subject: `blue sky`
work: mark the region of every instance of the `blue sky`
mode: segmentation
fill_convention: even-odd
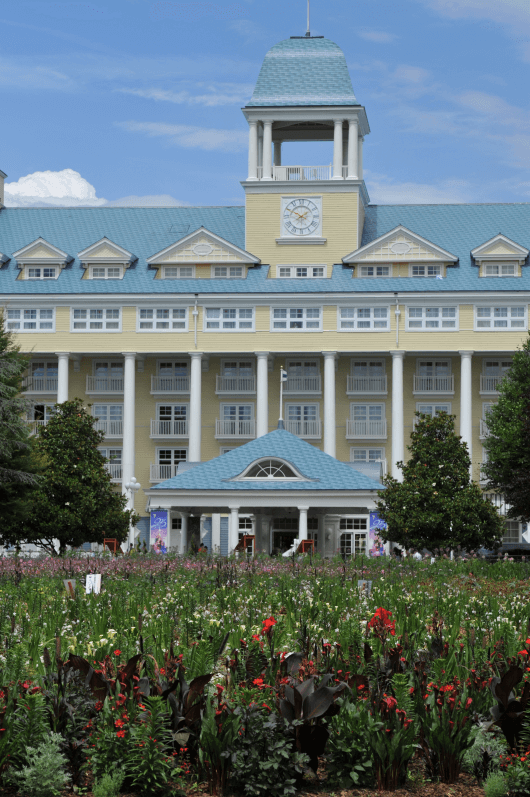
[[[247,175],[247,126],[240,109],[250,97],[265,53],[276,41],[305,33],[306,0],[240,0],[236,2],[171,2],[164,0],[99,0],[95,3],[21,0],[1,6],[0,92],[2,113],[0,166],[8,175],[5,205],[118,203],[212,205],[243,204],[243,192],[238,182]],[[373,203],[473,202],[530,202],[530,3],[526,0],[351,0],[311,0],[311,30],[337,42],[345,52],[357,98],[365,106],[372,131],[365,141],[365,178]],[[306,145],[284,151],[284,163],[323,164],[331,161],[331,145]]]

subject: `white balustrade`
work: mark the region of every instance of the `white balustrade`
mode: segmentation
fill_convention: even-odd
[[[302,419],[298,420],[289,419],[285,421],[286,430],[299,437],[309,439],[321,439],[321,431],[322,425],[320,419],[306,420]]]
[[[103,431],[106,438],[123,437],[123,420],[104,420],[96,420],[93,427],[98,431]]]
[[[179,438],[188,436],[188,419],[179,419],[175,420],[169,419],[165,420],[155,419],[151,419],[150,426],[150,438]]]
[[[416,393],[447,394],[454,393],[454,375],[438,376],[426,376],[414,375],[414,383],[413,392]]]
[[[173,464],[171,463],[150,463],[150,482],[157,482],[164,481],[177,475],[178,463]]]
[[[489,429],[487,425],[487,421],[483,419],[480,419],[480,426],[479,437],[480,439],[484,439],[489,436]]]
[[[41,419],[43,420],[27,420],[27,422],[31,435],[36,435],[39,430],[47,424],[47,420]]]
[[[116,394],[122,394],[124,391],[124,381],[122,377],[117,378],[93,376],[86,376],[86,393],[89,394],[93,393],[98,394],[107,394],[111,393]]]
[[[164,394],[170,394],[189,393],[190,387],[190,383],[189,376],[185,375],[186,376],[151,376],[151,394],[163,393]]]
[[[256,392],[256,381],[255,376],[242,377],[238,376],[228,376],[216,375],[216,394],[252,394]]]
[[[216,419],[215,438],[255,438],[255,419]]]
[[[36,393],[40,394],[49,393],[57,393],[58,385],[58,377],[45,377],[27,376],[22,381],[22,385],[26,393]]]
[[[329,165],[309,166],[297,165],[287,166],[289,165],[272,166],[272,179],[276,181],[311,181],[328,180],[332,178],[333,174],[333,168],[331,164]],[[258,179],[263,179],[263,167],[258,167],[257,172]],[[346,176],[347,171],[347,167],[343,167],[343,175]]]
[[[347,419],[346,424],[346,439],[386,439],[387,435],[387,424],[386,419],[380,420],[357,420]]]
[[[111,462],[109,463],[105,463],[105,469],[109,472],[112,481],[121,481],[122,477],[122,463],[115,463]]]
[[[283,392],[284,396],[291,394],[320,394],[322,389],[320,375],[300,376],[288,375],[287,381],[284,384]]]
[[[499,390],[499,385],[504,377],[499,375],[492,376],[480,375],[480,394],[498,394]]]
[[[363,377],[348,375],[347,380],[347,395],[368,394],[376,395],[375,394],[387,395],[387,376]]]

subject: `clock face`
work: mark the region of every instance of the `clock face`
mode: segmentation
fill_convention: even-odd
[[[305,198],[300,198],[291,200],[285,207],[283,213],[283,223],[285,232],[290,235],[297,236],[311,235],[318,231],[320,224],[320,210],[317,204],[309,199]]]

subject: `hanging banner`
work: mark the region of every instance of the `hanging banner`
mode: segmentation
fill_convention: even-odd
[[[151,511],[150,526],[150,548],[154,553],[163,554],[167,553],[168,545],[168,510],[155,510]]]
[[[370,512],[369,517],[369,542],[368,547],[370,556],[382,556],[385,552],[384,544],[379,535],[381,530],[388,528],[386,522],[380,518],[377,512]]]

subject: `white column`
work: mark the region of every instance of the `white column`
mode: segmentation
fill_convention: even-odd
[[[257,180],[258,154],[258,121],[249,121],[249,142],[248,165],[248,180]]]
[[[263,128],[262,123],[258,123],[258,169],[262,169],[263,165]],[[258,180],[263,176],[261,171],[258,175]]]
[[[189,461],[193,462],[197,462],[201,461],[201,428],[202,424],[201,409],[202,352],[190,352],[191,361],[190,376],[190,402],[189,425]]]
[[[230,511],[229,536],[229,554],[233,552],[238,543],[239,539],[239,506],[229,506]]]
[[[211,546],[211,550],[209,553],[220,553],[220,522],[221,518],[219,513],[212,513],[212,527]]]
[[[58,359],[58,380],[57,403],[61,403],[68,400],[68,395],[69,391],[68,387],[69,373],[69,353],[65,352],[58,352],[56,355]]]
[[[392,458],[392,468],[391,475],[399,481],[403,479],[402,471],[396,467],[396,461],[403,461],[404,457],[404,426],[403,403],[403,363],[405,351],[392,351]]]
[[[128,494],[125,488],[125,484],[129,483],[134,475],[135,461],[135,360],[136,356],[134,352],[123,352],[124,362],[124,396],[123,419],[123,438],[122,461],[122,492],[129,495],[128,508],[134,509],[134,491],[130,490]]]
[[[180,512],[181,521],[181,529],[179,554],[185,554],[187,550],[188,538],[188,521],[189,513],[185,512]]]
[[[334,143],[333,166],[333,179],[342,179],[343,147],[343,119],[334,119]]]
[[[336,409],[335,386],[335,364],[337,352],[323,352],[324,358],[324,452],[334,457],[336,456]]]
[[[359,135],[358,140],[358,179],[361,180],[363,179],[363,137]]]
[[[307,539],[307,517],[309,506],[298,506],[299,514],[299,524],[298,539],[301,541]]]
[[[260,437],[268,433],[268,425],[269,421],[268,416],[268,352],[256,352],[257,362],[257,408],[256,431],[256,436]]]
[[[469,456],[472,457],[472,359],[473,351],[459,351],[461,358],[461,373],[460,396],[460,435],[462,439],[467,445]]]
[[[274,166],[281,166],[282,158],[281,154],[282,150],[282,141],[274,141]]]
[[[264,121],[263,148],[263,180],[272,180],[272,121]]]
[[[348,162],[347,179],[358,179],[358,156],[359,152],[358,137],[358,124],[357,120],[349,120],[348,141]]]

